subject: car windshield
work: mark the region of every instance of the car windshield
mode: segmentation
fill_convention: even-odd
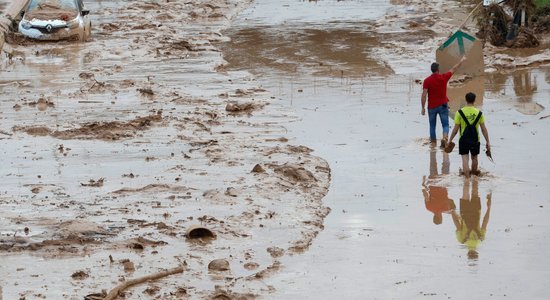
[[[55,9],[68,10],[74,10],[74,11],[78,10],[77,5],[75,0],[32,0],[29,4],[27,11],[27,12],[31,12],[37,10]]]
[[[26,14],[26,18],[30,20],[35,19],[48,20],[59,19],[64,20],[68,20],[76,17],[78,13],[78,8],[77,4],[75,0],[31,0],[27,8]]]

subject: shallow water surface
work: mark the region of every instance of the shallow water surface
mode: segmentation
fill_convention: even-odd
[[[225,56],[230,70],[248,69],[258,75],[261,84],[294,109],[302,119],[287,126],[295,139],[314,149],[316,154],[328,160],[332,170],[332,184],[325,201],[333,210],[325,222],[325,228],[305,255],[283,257],[284,270],[268,280],[277,290],[273,298],[282,299],[316,298],[329,299],[344,297],[348,299],[414,299],[429,296],[439,299],[457,299],[518,298],[545,299],[550,276],[550,263],[545,250],[550,246],[549,225],[550,187],[547,183],[550,171],[545,151],[535,151],[550,146],[547,132],[550,101],[549,68],[531,69],[505,74],[488,74],[470,83],[483,98],[478,104],[485,113],[493,147],[494,164],[480,155],[481,176],[466,180],[459,175],[460,159],[457,153],[447,154],[429,144],[427,120],[420,115],[421,86],[416,82],[428,76],[428,66],[408,61],[408,74],[392,75],[391,68],[380,68],[389,57],[369,57],[368,53],[381,44],[384,36],[368,26],[370,17],[349,19],[336,23],[320,21],[304,24],[291,17],[284,21],[275,18],[279,31],[266,29],[264,16],[252,9],[245,11],[228,33],[232,40]],[[341,37],[351,28],[366,39],[344,38],[340,41],[327,39],[280,38],[280,32],[298,32],[306,36],[307,30],[323,30]],[[450,91],[452,112],[463,105],[463,90],[456,88]],[[461,227],[467,225],[477,230],[466,239]],[[274,68],[274,62],[292,64],[290,68]],[[340,72],[317,71],[326,65]],[[446,211],[437,219],[432,211]],[[356,56],[356,48],[362,49],[360,58]],[[454,206],[456,214],[447,213]],[[295,56],[280,54],[282,50]],[[342,52],[334,56],[334,48]],[[356,24],[368,24],[359,29]]]

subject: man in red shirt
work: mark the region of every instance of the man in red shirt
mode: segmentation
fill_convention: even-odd
[[[430,139],[434,144],[436,141],[436,131],[437,115],[439,115],[443,130],[443,137],[441,141],[441,147],[445,147],[448,141],[449,127],[449,122],[448,118],[449,110],[447,92],[447,83],[458,68],[466,59],[465,55],[461,60],[446,73],[440,75],[439,68],[439,64],[436,62],[431,65],[432,74],[424,80],[423,87],[423,91],[421,99],[421,103],[422,107],[421,114],[425,115],[426,98],[428,101],[428,111],[430,130]]]

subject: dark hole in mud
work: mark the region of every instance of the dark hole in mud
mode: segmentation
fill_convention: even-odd
[[[198,226],[191,226],[187,231],[187,235],[186,233],[187,238],[192,239],[211,239],[215,238],[215,234],[209,229],[204,227]]]

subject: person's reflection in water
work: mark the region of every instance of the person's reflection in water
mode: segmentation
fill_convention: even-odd
[[[514,91],[516,95],[521,101],[526,102],[531,101],[533,94],[537,91],[537,87],[536,80],[532,77],[530,72],[526,71],[519,71],[514,73],[513,77]]]
[[[424,176],[422,184],[423,187],[422,192],[424,197],[426,209],[433,213],[433,223],[437,225],[442,224],[443,218],[443,213],[450,213],[455,207],[453,200],[448,197],[447,187],[431,185]],[[439,177],[437,165],[437,157],[436,159],[437,152],[435,146],[432,146],[430,154],[430,174],[428,178],[432,180]],[[443,161],[441,170],[441,174],[449,174],[450,164],[448,153],[443,152]]]
[[[456,227],[456,237],[459,242],[468,248],[468,259],[477,259],[478,255],[477,248],[481,242],[481,241],[485,239],[486,231],[489,220],[491,205],[491,193],[487,194],[487,208],[481,224],[481,200],[478,194],[478,177],[473,177],[471,184],[469,179],[465,179],[463,189],[463,196],[460,200],[460,214],[453,210],[452,215],[453,220]],[[470,192],[470,184],[472,188]]]

